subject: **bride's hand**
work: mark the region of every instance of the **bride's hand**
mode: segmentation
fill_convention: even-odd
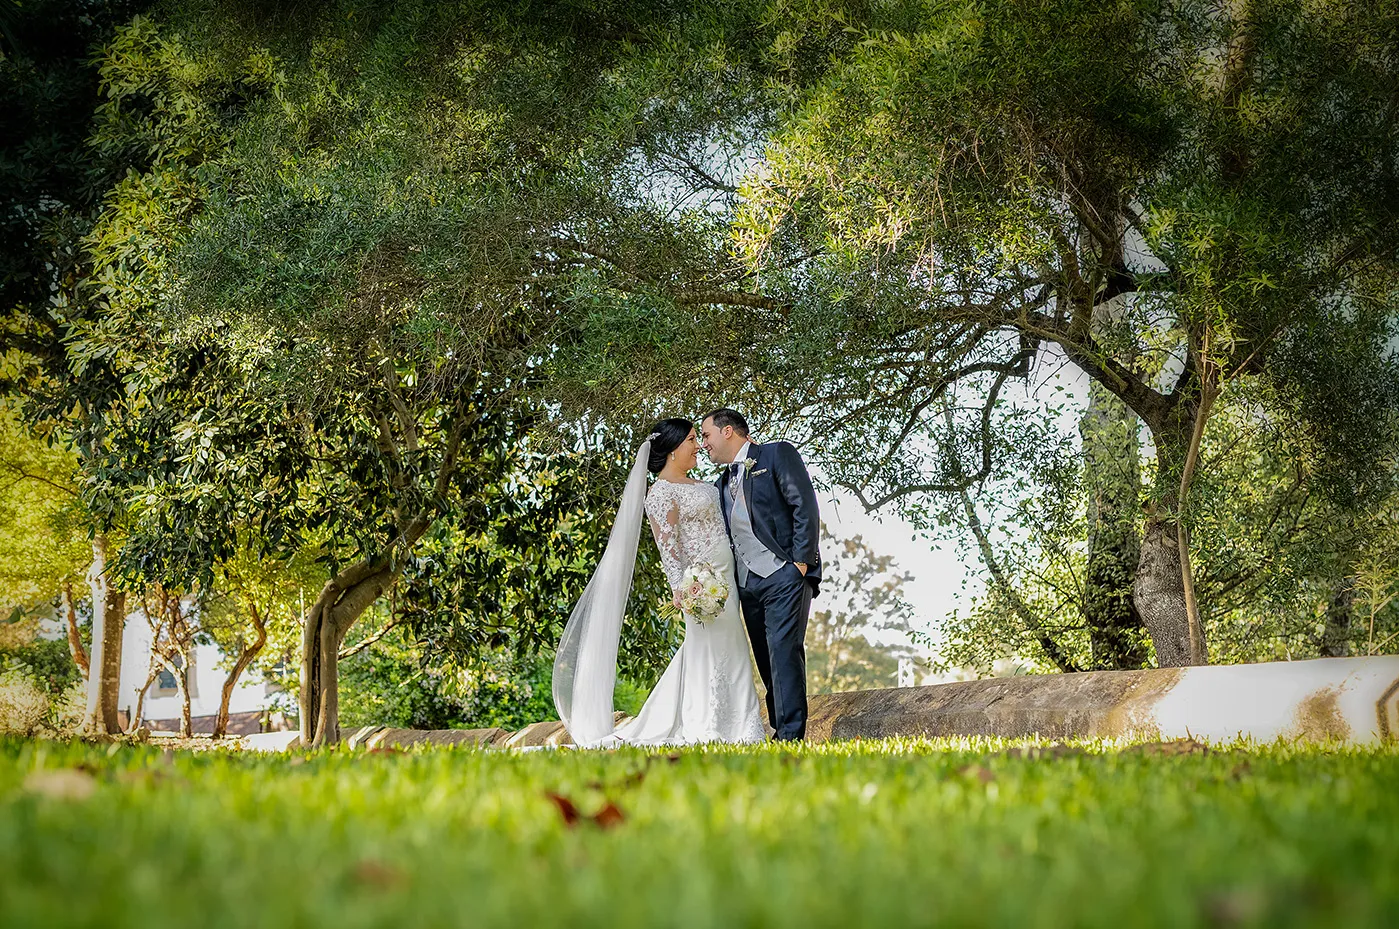
[[[673,593],[672,602],[673,606],[678,610],[681,608],[681,593],[677,591]]]

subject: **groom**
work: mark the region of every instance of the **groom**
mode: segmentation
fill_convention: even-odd
[[[721,408],[707,415],[701,423],[702,444],[713,461],[727,466],[718,481],[721,506],[734,551],[740,600],[757,667],[767,691],[768,718],[778,740],[801,740],[805,735],[807,708],[804,640],[811,601],[818,591],[821,573],[818,548],[820,520],[815,494],[805,464],[796,449],[786,441],[759,445],[750,441],[747,420],[732,409]]]

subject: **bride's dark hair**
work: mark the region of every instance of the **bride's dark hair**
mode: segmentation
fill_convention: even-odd
[[[694,428],[694,422],[681,418],[669,418],[658,422],[650,429],[651,443],[648,470],[653,474],[659,473],[664,467],[670,454],[684,442]]]

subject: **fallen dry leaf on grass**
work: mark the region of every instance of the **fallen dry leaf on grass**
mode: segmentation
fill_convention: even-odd
[[[569,798],[548,791],[544,795],[554,804],[566,826],[572,828],[584,819],[590,820],[601,829],[611,828],[624,822],[626,817],[622,810],[612,801],[606,801],[597,813],[584,817]]]
[[[31,772],[24,780],[23,787],[27,792],[56,799],[83,800],[91,796],[96,789],[97,781],[89,772],[73,768],[67,769],[44,769]]]
[[[567,798],[551,792],[546,792],[546,796],[553,802],[567,826],[571,828],[578,822],[580,815],[575,805]]]
[[[352,871],[353,875],[358,882],[378,889],[386,890],[395,888],[405,883],[407,879],[407,875],[395,866],[379,861],[371,859],[367,859],[357,863]]]
[[[591,818],[599,828],[607,829],[620,824],[625,821],[625,815],[615,804],[609,801]]]
[[[996,779],[996,774],[984,766],[977,764],[970,764],[959,769],[957,773],[962,776],[967,777],[974,777],[984,784],[989,783]]]

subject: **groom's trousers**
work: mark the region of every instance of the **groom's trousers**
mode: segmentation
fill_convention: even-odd
[[[800,740],[804,738],[808,711],[806,685],[806,663],[804,643],[812,595],[811,588],[795,565],[787,563],[769,577],[762,578],[750,572],[739,592],[743,615],[760,675],[767,691],[766,701],[769,721],[778,740]]]

